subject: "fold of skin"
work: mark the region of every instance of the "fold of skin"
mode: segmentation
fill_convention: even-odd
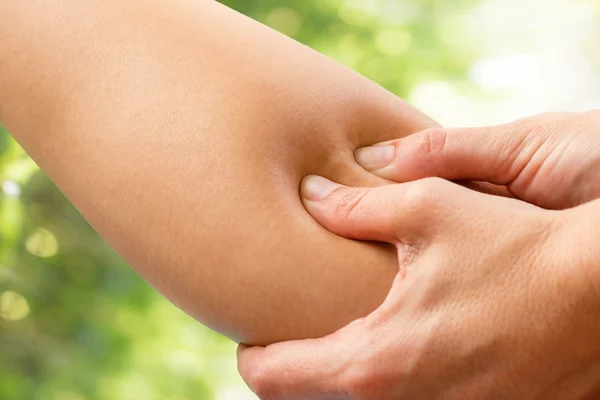
[[[199,321],[235,340],[251,344],[267,344],[282,340],[322,336],[375,309],[384,298],[397,271],[395,251],[381,245],[345,240],[325,230],[306,213],[297,194],[300,181],[306,174],[318,174],[347,185],[377,185],[387,183],[363,170],[354,162],[353,151],[358,147],[406,135],[437,124],[369,80],[302,45],[215,2],[192,0],[95,0],[67,1],[22,0],[0,2],[0,120],[92,225],[152,286]]]

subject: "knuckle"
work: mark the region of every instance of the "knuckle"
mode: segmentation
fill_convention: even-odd
[[[406,200],[409,206],[414,209],[429,209],[438,208],[440,201],[440,193],[445,192],[450,184],[449,182],[441,178],[435,177],[430,177],[411,183],[406,192]]]
[[[511,128],[513,129],[516,127],[520,131],[524,132],[526,136],[533,137],[540,133],[547,123],[546,116],[529,116],[520,119],[514,122],[514,127]]]
[[[342,194],[338,200],[335,209],[335,215],[336,219],[343,220],[347,220],[352,218],[359,206],[364,200],[368,193],[368,189],[359,188],[350,190]]]
[[[576,114],[572,113],[546,113],[534,116],[525,117],[516,121],[515,124],[519,131],[524,132],[524,138],[535,139],[543,139],[558,133],[564,127],[572,124],[575,119]]]
[[[448,132],[443,128],[431,128],[422,132],[419,138],[418,151],[420,151],[423,155],[432,157],[442,155],[445,151],[448,139]]]

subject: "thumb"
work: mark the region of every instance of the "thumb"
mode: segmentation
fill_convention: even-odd
[[[437,178],[424,179],[419,181],[368,188],[355,188],[343,186],[318,176],[311,175],[304,179],[301,186],[302,200],[307,211],[324,227],[335,234],[352,239],[377,241],[398,245],[405,245],[431,238],[439,229],[442,221],[447,224],[449,220],[458,216],[451,210],[464,201],[471,201],[471,192],[453,183]]]
[[[484,181],[499,185],[508,185],[516,179],[527,164],[535,152],[535,146],[541,141],[531,135],[532,129],[527,121],[518,121],[510,124],[479,128],[432,128],[397,140],[359,149],[354,153],[358,163],[375,174],[391,181],[404,182],[430,177],[439,177],[450,180],[467,180]]]

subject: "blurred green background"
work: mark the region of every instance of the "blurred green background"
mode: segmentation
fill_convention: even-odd
[[[198,399],[239,400],[255,398],[242,384],[235,369],[235,345],[196,323],[154,292],[105,244],[15,142],[0,127],[0,400],[45,400]],[[453,125],[484,124],[505,121],[529,114],[554,110],[580,110],[600,106],[600,5],[597,1],[519,0],[312,0],[272,1],[227,0],[223,3],[286,34],[360,72],[408,100],[443,123]]]

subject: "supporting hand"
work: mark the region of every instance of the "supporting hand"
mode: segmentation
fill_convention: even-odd
[[[582,220],[576,210],[548,211],[516,200],[482,194],[436,178],[375,188],[347,188],[318,177],[307,177],[302,186],[305,207],[323,226],[335,233],[349,238],[387,242],[396,246],[401,270],[385,302],[373,313],[324,338],[275,344],[265,348],[241,346],[238,355],[239,370],[243,378],[263,400],[309,400],[350,399],[354,400],[437,399],[457,400],[480,399],[584,399],[596,389],[600,380],[599,299],[590,278],[590,266],[598,265],[597,239],[575,222]]]

